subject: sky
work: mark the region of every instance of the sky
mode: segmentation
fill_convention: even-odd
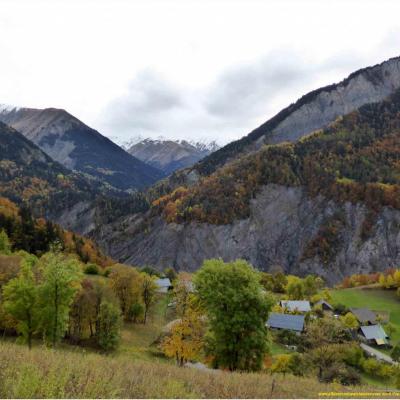
[[[103,134],[121,143],[137,136],[145,137],[216,141],[221,145],[242,137],[310,90],[341,80],[353,71],[400,55],[400,2],[396,0],[308,0],[175,0],[108,0],[0,0],[0,103],[37,108],[54,107],[63,108]]]

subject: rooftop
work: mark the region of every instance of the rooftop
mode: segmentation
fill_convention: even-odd
[[[381,325],[377,324],[379,325],[361,326],[360,328],[363,334],[367,340],[374,340],[379,339],[383,340],[388,338],[388,336],[384,330]]]
[[[311,306],[309,301],[303,301],[281,300],[280,302],[282,307],[292,312],[297,311],[302,312],[306,312],[311,311]]]
[[[292,330],[300,332],[304,330],[304,319],[305,319],[304,315],[293,315],[289,314],[271,313],[267,322],[267,326],[274,328]]]
[[[351,313],[353,313],[356,317],[360,323],[375,323],[376,321],[376,313],[368,309],[364,308],[350,308]]]

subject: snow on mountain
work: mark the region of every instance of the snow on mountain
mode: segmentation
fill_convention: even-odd
[[[215,151],[220,147],[216,141],[190,140],[173,140],[160,136],[154,139],[150,138],[145,138],[138,136],[121,143],[121,147],[137,158],[163,171],[168,174],[178,169],[188,167]]]

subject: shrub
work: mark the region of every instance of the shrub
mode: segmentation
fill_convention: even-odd
[[[99,269],[97,265],[95,264],[88,264],[85,268],[84,273],[90,275],[98,275],[99,273]]]
[[[136,302],[132,304],[129,311],[129,319],[135,323],[144,315],[144,307],[141,303],[137,302]]]
[[[398,342],[394,347],[391,352],[391,357],[396,361],[400,361],[400,345]]]
[[[116,349],[120,341],[121,315],[119,308],[113,304],[104,300],[100,305],[99,322],[98,343],[103,350],[108,351]]]

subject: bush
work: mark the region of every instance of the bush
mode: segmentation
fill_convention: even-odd
[[[348,308],[344,304],[338,303],[336,304],[334,304],[334,310],[337,314],[342,315],[346,314],[348,312]]]
[[[90,275],[98,275],[99,273],[99,269],[97,265],[95,264],[87,264],[87,266],[85,268],[84,273]]]
[[[103,272],[104,277],[108,278],[112,271],[110,268],[107,268],[104,272],[104,274]]]
[[[139,317],[143,317],[144,313],[144,306],[140,303],[136,302],[132,304],[129,310],[129,319],[135,323],[141,318]]]
[[[301,341],[301,339],[295,332],[283,329],[283,330],[278,331],[276,335],[276,341],[281,344],[286,345],[298,345]]]
[[[116,349],[119,344],[120,340],[121,314],[119,308],[115,305],[107,301],[103,301],[100,306],[99,318],[99,322],[98,343],[103,350],[108,351]]]
[[[396,361],[400,361],[400,345],[398,342],[394,347],[391,352],[391,357]]]

